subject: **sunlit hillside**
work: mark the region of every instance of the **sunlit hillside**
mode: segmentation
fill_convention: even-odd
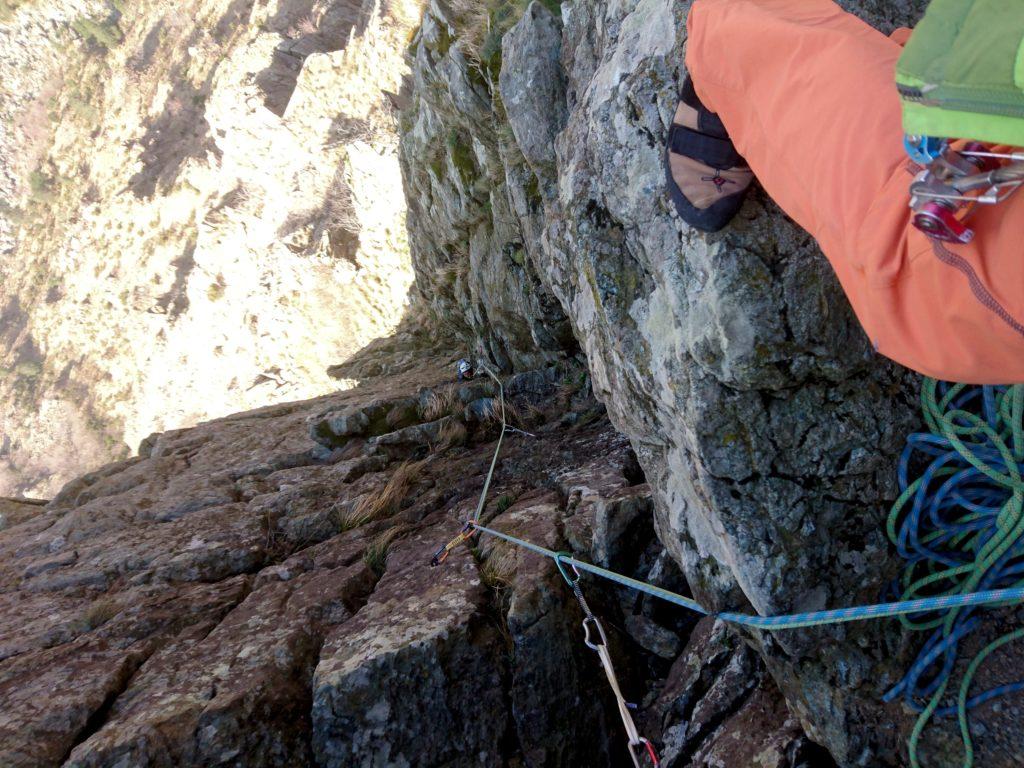
[[[154,0],[5,0],[0,31],[0,443],[0,494],[51,495],[70,477],[131,452],[146,435],[260,405],[319,394],[339,387],[324,371],[396,325],[403,311],[411,278],[398,163],[394,108],[405,66],[402,56],[416,18],[414,6],[366,0],[186,0],[177,4]]]

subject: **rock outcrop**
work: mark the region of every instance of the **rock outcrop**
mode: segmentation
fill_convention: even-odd
[[[0,498],[0,530],[14,526],[27,521],[42,513],[45,502],[29,500]]]
[[[539,205],[532,210],[538,216],[524,219],[513,196],[529,188],[530,204],[537,205],[539,190],[530,186],[531,175],[511,140],[507,123],[499,133],[492,94],[497,92],[491,69],[473,64],[468,53],[453,42],[454,27],[446,16],[428,12],[414,41],[412,83],[406,93],[412,102],[403,113],[400,129],[403,136],[400,153],[408,207],[407,217],[416,277],[413,290],[414,304],[427,310],[435,325],[476,341],[477,353],[506,369],[529,367],[578,350],[570,323],[551,291],[542,282],[536,261],[530,255],[542,230]],[[521,187],[505,183],[510,175],[521,179]],[[550,59],[552,47],[539,53]],[[549,100],[556,108],[560,100]]]
[[[444,565],[432,570],[429,559],[476,503],[498,434],[494,418],[470,419],[463,403],[494,395],[486,384],[444,384],[449,368],[437,362],[366,381],[357,390],[303,403],[278,406],[148,438],[137,457],[76,480],[46,506],[18,504],[0,538],[0,764],[7,766],[350,766],[492,766],[546,768],[617,767],[627,760],[620,724],[595,655],[583,645],[582,614],[551,562],[491,539],[456,549]],[[504,382],[519,423],[534,435],[508,434],[485,515],[492,525],[553,549],[564,549],[685,592],[686,584],[652,533],[650,492],[627,441],[612,428],[578,368],[571,365],[512,376]],[[803,768],[793,757],[803,737],[757,658],[718,628],[710,633],[631,595],[588,580],[587,595],[606,623],[627,693],[643,706],[637,716],[682,745],[665,766],[704,766],[696,754],[719,754],[738,727],[782,768]],[[391,434],[443,418],[462,429],[426,442],[379,440]],[[701,682],[662,683],[670,667]]]
[[[774,614],[877,601],[896,564],[883,535],[884,511],[895,495],[895,461],[906,435],[916,425],[915,378],[873,353],[817,245],[762,194],[754,194],[730,229],[711,237],[689,230],[673,213],[665,192],[662,152],[682,76],[689,3],[658,0],[595,2],[532,3],[502,42],[500,57],[481,56],[472,21],[439,0],[431,3],[411,52],[414,82],[403,119],[402,158],[411,211],[409,219],[418,286],[434,285],[437,264],[456,257],[448,242],[472,220],[472,232],[503,232],[497,243],[481,239],[463,268],[503,264],[495,284],[527,268],[542,284],[534,293],[555,296],[587,359],[594,387],[615,425],[629,437],[652,487],[658,537],[706,606]],[[902,673],[908,647],[892,625],[863,625],[749,637],[805,729],[846,767],[899,763],[910,713],[880,704],[880,696]],[[515,299],[496,307],[493,293],[485,308],[503,322],[468,327],[496,363],[515,358],[508,349],[529,345],[521,334],[504,329],[537,319]],[[926,2],[875,3],[850,0],[843,5],[886,32],[917,19]],[[1018,748],[993,747],[992,764],[1014,765]],[[508,242],[523,244],[517,260],[502,259]],[[453,302],[461,307],[473,293],[456,284]],[[442,137],[475,137],[444,147]]]
[[[188,24],[169,14],[151,39],[140,27],[78,26],[91,55],[131,40],[139,68],[160,51],[180,63],[178,87],[130,94],[133,110],[147,93],[161,128],[141,141],[130,210],[143,212],[161,194],[177,195],[199,248],[174,265],[176,292],[165,293],[167,315],[233,286],[196,282],[196,265],[244,230],[278,258],[326,259],[343,273],[354,249],[400,243],[393,205],[355,233],[329,204],[373,187],[401,160],[416,281],[405,333],[377,341],[329,373],[353,388],[304,402],[281,404],[142,439],[137,454],[70,481],[48,502],[0,499],[0,764],[14,766],[250,766],[608,768],[629,764],[618,713],[595,655],[584,643],[580,608],[550,561],[486,536],[456,549],[438,569],[428,563],[477,505],[500,430],[498,389],[488,377],[453,383],[454,337],[500,370],[512,422],[483,515],[493,527],[695,598],[714,610],[783,613],[875,601],[897,566],[881,527],[895,488],[895,458],[916,421],[913,378],[873,354],[816,245],[758,193],[726,232],[706,237],[681,225],[664,195],[661,155],[680,80],[688,3],[669,0],[572,0],[490,5],[430,0],[407,50],[411,76],[399,92],[360,94],[333,88],[353,66],[365,76],[417,20],[403,3],[233,4],[226,9],[209,0],[197,17],[213,22],[183,58]],[[609,633],[611,652],[639,726],[660,746],[664,768],[840,768],[899,765],[913,713],[879,701],[915,649],[893,624],[858,624],[771,634],[744,632],[588,576],[581,586]],[[10,303],[0,310],[0,340],[20,356],[6,379],[22,412],[42,384],[74,391],[74,368],[53,378],[51,350],[24,335],[41,310]],[[1014,708],[989,703],[975,712],[978,759],[990,768],[1016,767],[1024,750]],[[321,203],[301,215],[221,189],[222,178],[252,183],[285,173]],[[883,30],[914,19],[924,0],[844,2]],[[960,764],[955,729],[938,726],[924,740],[928,768]],[[401,110],[402,147],[365,140],[367,124],[390,117],[378,96]],[[302,171],[273,149],[296,139],[325,163]],[[197,317],[174,349],[190,349],[210,314]],[[108,219],[98,213],[72,244],[79,249]],[[1021,659],[1007,655],[996,675],[1008,683]],[[50,150],[50,171],[65,172],[70,155]],[[72,195],[50,181],[40,189],[59,203]],[[282,385],[281,371],[269,370],[253,386]],[[56,103],[85,119],[91,112],[61,96]],[[117,180],[95,177],[101,194]],[[252,113],[267,119],[253,134]]]

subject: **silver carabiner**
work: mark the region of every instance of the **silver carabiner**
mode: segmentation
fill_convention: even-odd
[[[595,651],[599,651],[602,647],[607,648],[608,644],[606,635],[602,625],[598,619],[592,615],[584,619],[583,624],[585,635],[585,645],[589,648]],[[591,626],[595,627],[600,641],[599,645],[593,641],[591,635]]]
[[[637,742],[629,744],[630,753],[635,765],[639,768],[645,763],[644,756],[648,757],[653,768],[660,768],[661,764],[656,751],[650,741],[641,736]]]

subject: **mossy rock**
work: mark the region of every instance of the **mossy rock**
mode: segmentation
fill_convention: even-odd
[[[447,142],[448,154],[456,171],[465,186],[470,187],[479,175],[479,170],[476,163],[475,155],[468,141],[456,132],[452,132],[449,136]]]
[[[14,371],[17,375],[27,379],[33,379],[37,378],[42,374],[43,368],[42,363],[35,361],[24,361],[19,363],[15,366]]]

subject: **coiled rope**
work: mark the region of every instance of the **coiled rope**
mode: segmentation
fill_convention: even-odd
[[[475,514],[465,522],[460,534],[436,553],[431,564],[440,565],[454,548],[478,533],[495,537],[553,560],[571,587],[575,586],[565,567],[591,574],[695,612],[754,629],[777,631],[885,618],[899,618],[907,629],[932,632],[905,678],[884,697],[887,702],[902,695],[920,714],[908,744],[912,768],[922,768],[918,752],[922,733],[933,718],[957,714],[964,750],[963,768],[974,766],[974,749],[969,727],[969,709],[996,697],[1024,690],[1024,681],[1001,686],[970,697],[971,682],[987,658],[997,650],[1024,635],[1024,627],[1005,634],[976,654],[964,672],[955,703],[943,703],[958,656],[958,643],[981,625],[981,608],[1000,608],[1024,602],[1024,384],[1011,387],[949,386],[927,378],[921,395],[928,432],[910,436],[897,470],[902,493],[892,509],[887,525],[889,537],[908,563],[900,580],[901,599],[891,602],[813,612],[774,616],[709,611],[695,600],[481,525],[480,519],[501,445],[500,437]],[[504,436],[504,395],[499,380]]]
[[[910,436],[897,469],[901,492],[888,520],[888,535],[907,564],[896,588],[904,600],[968,594],[976,590],[1018,589],[1024,585],[1024,386],[1002,387],[950,386],[926,379],[921,395],[928,432]],[[1024,627],[1004,634],[979,651],[965,669],[953,702],[947,697],[962,641],[982,625],[982,610],[1000,607],[1000,603],[960,607],[946,612],[900,617],[907,630],[931,633],[905,678],[884,697],[888,702],[900,696],[920,714],[908,744],[912,767],[920,768],[919,745],[923,732],[933,718],[956,715],[964,748],[963,767],[974,765],[974,747],[968,718],[969,709],[1003,695],[1024,690],[1024,679],[970,696],[972,682],[987,658],[998,649],[1023,636]]]

